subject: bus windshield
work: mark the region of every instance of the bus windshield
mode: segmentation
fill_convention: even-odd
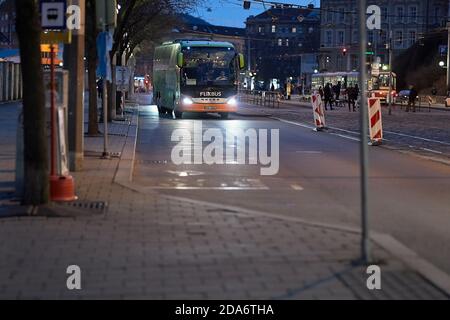
[[[235,80],[235,58],[236,54],[233,48],[204,47],[192,47],[183,50],[185,65],[182,70],[182,84],[189,86],[216,85],[227,85],[234,84]]]

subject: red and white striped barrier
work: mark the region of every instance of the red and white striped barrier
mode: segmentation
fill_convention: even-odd
[[[315,131],[321,131],[326,128],[325,127],[325,117],[324,113],[323,104],[320,94],[316,93],[314,93],[311,100],[312,102],[313,111],[314,115],[314,122],[316,127]]]
[[[368,111],[369,119],[369,131],[370,135],[371,145],[381,145],[383,137],[382,120],[381,106],[380,99],[376,98],[368,98],[368,105],[369,113]]]

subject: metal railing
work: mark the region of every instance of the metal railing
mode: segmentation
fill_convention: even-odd
[[[249,90],[239,90],[239,97],[240,101],[256,105],[272,107],[273,108],[279,108],[280,105],[281,95],[279,92],[273,91]]]
[[[0,62],[0,102],[5,102],[18,100],[22,99],[23,91],[22,86],[22,82],[21,65],[16,63],[8,62]]]

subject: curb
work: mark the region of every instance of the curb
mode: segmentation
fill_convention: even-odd
[[[373,242],[399,260],[408,268],[416,272],[432,284],[443,292],[450,298],[450,275],[449,275],[421,257],[417,253],[410,249],[390,235],[376,232],[370,232],[370,238]],[[134,168],[135,156],[138,133],[139,106],[133,116],[123,150],[113,182],[135,192],[144,193],[143,187],[132,185],[132,180]],[[242,214],[269,218],[302,224],[314,227],[342,231],[356,234],[360,234],[361,230],[357,228],[340,225],[336,225],[310,221],[294,217],[282,216],[270,213],[227,205],[221,205],[177,196],[163,195],[164,198],[188,202],[192,204],[203,205],[222,208],[235,215]],[[157,192],[151,191],[150,193],[157,194]]]
[[[139,106],[134,110],[131,122],[129,126],[127,134],[115,176],[113,182],[122,185],[131,182],[133,173],[134,172],[135,154],[138,133],[139,119]]]

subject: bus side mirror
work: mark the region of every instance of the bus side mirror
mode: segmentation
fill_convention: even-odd
[[[245,67],[245,61],[244,56],[243,54],[239,54],[239,67],[242,71]]]
[[[181,68],[184,66],[184,56],[182,52],[179,52],[177,55],[177,65],[180,69]]]

